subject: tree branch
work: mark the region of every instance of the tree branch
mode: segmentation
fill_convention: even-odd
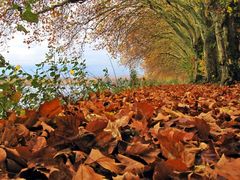
[[[58,4],[48,7],[47,7],[42,10],[37,12],[37,14],[43,14],[47,12],[51,11],[59,7],[61,7],[68,4],[73,3],[81,3],[81,4],[85,2],[86,1],[88,0],[64,0],[64,1]]]

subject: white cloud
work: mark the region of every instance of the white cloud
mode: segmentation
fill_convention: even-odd
[[[26,66],[26,65],[30,66],[40,62],[43,60],[47,51],[47,43],[45,42],[41,44],[36,45],[30,48],[25,44],[23,43],[24,37],[19,33],[18,32],[15,36],[15,38],[9,41],[8,44],[9,48],[1,53],[5,58],[8,61],[12,64]]]
[[[48,50],[47,46],[47,42],[43,42],[42,44],[38,44],[30,47],[29,49],[27,45],[23,43],[24,37],[21,33],[17,33],[14,39],[13,39],[8,43],[9,47],[7,50],[0,52],[5,58],[8,61],[12,64],[16,65],[20,65],[29,69],[33,69],[34,65],[43,61]],[[98,75],[103,75],[102,71],[104,68],[108,68],[111,76],[112,74],[112,68],[110,60],[110,56],[108,54],[106,50],[93,50],[93,49],[90,45],[86,47],[83,57],[86,61],[87,66],[90,71],[94,71],[93,74]],[[128,69],[123,66],[119,65],[118,61],[116,60],[112,60],[113,65],[116,72],[119,76],[123,76],[128,74]]]

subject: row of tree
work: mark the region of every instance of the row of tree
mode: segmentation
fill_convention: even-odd
[[[26,43],[30,43],[33,41],[42,41],[47,38],[50,48],[54,48],[59,52],[71,52],[72,55],[79,51],[78,46],[88,42],[96,42],[98,48],[106,48],[114,56],[120,56],[122,63],[132,67],[140,63],[150,77],[156,78],[165,74],[175,75],[186,74],[192,81],[196,81],[202,76],[207,82],[218,82],[225,83],[240,79],[239,61],[240,59],[240,0],[61,0],[52,1],[40,0],[21,0],[15,1],[7,0],[0,3],[0,34],[2,42],[12,33],[17,30],[23,32],[27,35]]]

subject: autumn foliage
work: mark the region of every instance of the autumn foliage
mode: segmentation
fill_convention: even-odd
[[[0,120],[0,179],[4,179],[20,177],[27,179],[72,179],[76,180],[101,179],[153,179],[157,180],[170,178],[179,179],[240,179],[239,169],[240,165],[240,138],[239,134],[240,120],[240,85],[229,86],[201,85],[167,85],[156,87],[150,87],[128,91],[116,94],[106,91],[101,94],[92,94],[89,101],[81,101],[75,104],[62,105],[60,99],[55,99],[41,105],[38,110],[26,110],[25,115],[18,116],[14,113],[10,113],[8,119]]]

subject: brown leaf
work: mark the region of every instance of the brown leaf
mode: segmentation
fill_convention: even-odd
[[[170,177],[173,173],[171,169],[168,167],[164,161],[160,162],[157,162],[155,166],[153,176],[153,180],[163,180],[170,179]]]
[[[62,108],[60,100],[57,98],[55,99],[54,99],[48,102],[46,102],[40,106],[39,111],[39,112],[41,116],[51,118],[57,115],[61,112],[62,112]]]
[[[240,158],[234,159],[229,159],[224,156],[224,153],[221,158],[216,165],[215,169],[215,173],[227,179],[232,180],[239,180],[240,178],[240,173],[239,169],[240,165]]]
[[[9,115],[8,120],[8,121],[13,122],[15,122],[17,120],[17,116],[15,112],[13,112]]]
[[[183,162],[179,159],[169,159],[165,162],[166,166],[167,166],[171,169],[176,171],[183,172],[188,170],[188,169],[185,163]]]
[[[3,128],[5,126],[6,122],[6,120],[0,119],[0,128]]]
[[[198,131],[198,135],[201,139],[206,140],[207,140],[210,132],[210,127],[208,123],[204,120],[203,119],[195,118],[193,123],[196,127]]]
[[[124,172],[128,172],[135,173],[139,174],[139,173],[143,172],[145,166],[143,166],[145,165],[141,163],[126,156],[119,154],[118,153],[117,158],[124,166],[126,166],[124,170]]]
[[[145,153],[140,155],[141,158],[145,161],[150,164],[151,163],[152,163],[157,159],[158,155],[161,151],[161,150],[157,148],[158,149],[149,149],[148,152]]]
[[[184,150],[184,147],[182,141],[185,141],[193,139],[194,133],[188,133],[184,131],[179,130],[174,128],[166,128],[168,129],[160,130],[158,134],[158,139],[164,156],[169,159],[180,159],[182,154]]]
[[[158,121],[162,121],[160,120],[167,121],[168,121],[170,117],[168,116],[170,115],[164,115],[164,114],[160,112],[161,113],[158,113],[157,117],[153,118],[153,120]]]
[[[145,152],[149,149],[149,144],[144,144],[140,142],[136,142],[134,143],[129,145],[126,150],[126,153],[133,155],[137,155],[141,154]]]
[[[96,140],[98,145],[102,147],[106,147],[106,145],[115,140],[113,137],[111,132],[107,132],[103,131],[104,132],[101,132],[97,135]]]
[[[47,142],[45,137],[43,137],[39,136],[38,138],[37,136],[37,141],[35,145],[33,146],[32,151],[34,153],[38,151],[47,146]]]
[[[16,124],[16,134],[18,134],[20,136],[25,137],[29,136],[30,132],[25,126],[26,125],[20,124]]]
[[[101,180],[105,179],[104,176],[101,175],[96,173],[90,166],[81,164],[80,165],[77,171],[75,177],[74,175],[73,180]]]
[[[98,133],[102,131],[107,126],[108,122],[103,120],[95,120],[90,122],[89,122],[86,127],[85,129],[90,132],[94,133]]]
[[[106,132],[110,132],[114,138],[118,139],[116,140],[120,140],[122,139],[121,134],[119,130],[120,127],[118,123],[110,121],[108,121],[107,127],[103,130]]]
[[[85,160],[85,164],[91,164],[95,162],[96,162],[100,165],[106,169],[110,170],[110,171],[118,174],[119,173],[122,171],[119,166],[119,164],[118,164],[112,159],[103,155],[100,151],[96,149],[92,149],[91,152],[88,157],[86,161]]]
[[[119,175],[115,177],[113,177],[113,180],[140,180],[140,177],[139,176],[129,172],[125,172],[123,175]]]
[[[54,129],[46,123],[43,121],[42,120],[41,125],[42,127],[44,131],[45,131],[45,130],[49,133],[53,131],[54,131]]]
[[[154,108],[150,103],[146,102],[138,102],[136,103],[135,104],[136,108],[138,112],[142,115],[146,117],[146,119],[148,119],[152,117],[154,112]]]
[[[139,121],[135,120],[134,119],[130,125],[130,127],[141,133],[142,137],[143,136],[147,133],[148,133],[149,130],[147,126],[148,124],[146,120]]]
[[[2,148],[0,148],[0,165],[1,167],[1,163],[5,161],[7,156],[7,155],[6,151]]]
[[[21,156],[22,157],[27,160],[28,160],[32,158],[32,152],[30,147],[26,146],[18,146],[20,147],[16,147],[16,150]]]

